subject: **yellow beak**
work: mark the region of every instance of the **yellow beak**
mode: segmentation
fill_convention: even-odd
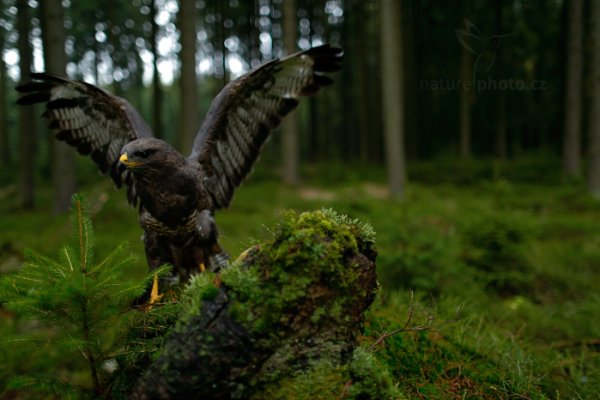
[[[119,161],[127,167],[131,167],[132,168],[142,165],[142,163],[141,162],[129,161],[127,153],[124,153],[120,156]]]

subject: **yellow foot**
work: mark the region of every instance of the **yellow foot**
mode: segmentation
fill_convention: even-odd
[[[201,273],[205,272],[206,269],[204,263],[201,262],[199,265],[199,269]]]
[[[157,274],[154,275],[153,286],[151,292],[150,299],[149,303],[150,305],[158,302],[163,296],[163,294],[159,294],[158,287],[158,278]]]
[[[247,258],[251,251],[255,250],[257,247],[258,246],[253,246],[245,250],[238,256],[236,260],[237,262],[241,262],[245,260]]]

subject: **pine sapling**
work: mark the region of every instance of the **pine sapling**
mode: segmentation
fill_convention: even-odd
[[[52,348],[71,349],[71,357],[61,353],[54,364],[49,365],[47,374],[32,376],[20,376],[12,379],[8,386],[14,389],[28,388],[35,391],[55,394],[61,397],[74,392],[91,394],[100,396],[108,394],[110,379],[102,370],[102,365],[126,346],[120,331],[125,327],[137,311],[131,308],[132,301],[143,293],[154,275],[140,281],[125,280],[124,272],[135,263],[135,258],[122,244],[101,261],[95,262],[95,242],[93,228],[80,196],[74,195],[72,202],[72,233],[70,243],[61,249],[56,260],[31,251],[26,252],[26,261],[19,272],[2,278],[0,282],[0,301],[5,302],[5,307],[21,317],[37,321],[45,328],[40,331],[3,340],[3,345],[27,345],[32,354],[41,351],[50,354]],[[77,385],[75,377],[80,374],[83,363],[87,364],[91,384]],[[47,346],[36,346],[40,339]],[[57,378],[61,369],[64,379]],[[64,370],[69,371],[65,380]],[[73,359],[80,359],[74,364]]]

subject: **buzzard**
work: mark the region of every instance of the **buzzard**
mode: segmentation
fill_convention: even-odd
[[[215,210],[225,208],[230,204],[234,191],[249,173],[270,133],[280,122],[282,118],[298,105],[298,98],[314,94],[319,88],[333,83],[326,73],[340,69],[342,54],[339,48],[323,45],[284,58],[270,61],[227,84],[213,101],[194,141],[191,155],[186,157],[162,140],[153,137],[152,131],[132,105],[125,100],[88,83],[70,80],[46,73],[34,73],[30,82],[16,88],[22,95],[17,102],[22,105],[41,103],[45,105],[44,117],[49,120],[49,126],[56,130],[56,138],[76,148],[79,153],[90,156],[102,173],[110,175],[117,187],[126,186],[128,202],[138,208],[146,256],[150,271],[167,262],[174,267],[171,280],[186,282],[192,274],[205,270],[217,271],[228,264],[228,254],[218,245],[218,234],[214,218]],[[157,284],[156,278],[151,302],[156,300]]]

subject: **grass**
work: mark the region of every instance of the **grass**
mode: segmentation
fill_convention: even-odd
[[[359,178],[344,180],[334,170],[316,184],[288,188],[260,171],[236,193],[232,208],[216,213],[223,245],[234,257],[255,242],[269,237],[283,209],[303,211],[327,207],[371,223],[377,233],[378,272],[382,290],[369,314],[362,344],[368,348],[383,334],[406,327],[404,331],[389,337],[373,349],[376,358],[386,366],[401,392],[410,398],[534,398],[599,398],[600,383],[600,204],[587,196],[578,184],[534,183],[500,179],[453,183],[411,184],[404,202],[390,201],[376,171],[367,172],[374,181],[365,182]],[[38,193],[39,210],[23,213],[12,204],[13,191],[9,186],[0,193],[0,272],[17,268],[26,247],[51,256],[65,242],[69,232],[68,218],[50,213],[50,192],[47,187]],[[91,206],[99,256],[106,254],[124,240],[140,258],[129,274],[144,277],[145,267],[135,211],[127,206],[123,194],[113,189],[109,182],[102,181],[80,188]],[[14,334],[28,328],[9,314],[1,314],[1,333]],[[21,357],[7,354],[5,369],[0,371],[0,379],[4,379]],[[43,369],[43,363],[28,361],[19,368]]]

